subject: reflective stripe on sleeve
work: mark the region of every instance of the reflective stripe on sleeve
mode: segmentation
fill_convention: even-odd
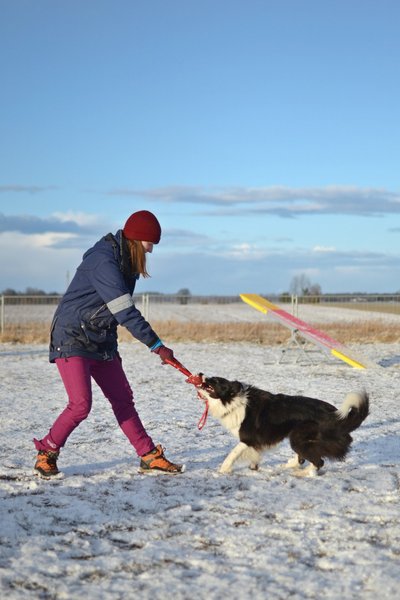
[[[129,293],[127,293],[107,303],[107,306],[110,311],[114,315],[123,310],[129,308],[134,305],[133,299]]]

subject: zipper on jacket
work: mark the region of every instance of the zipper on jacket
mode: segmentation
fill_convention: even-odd
[[[58,318],[58,314],[57,316],[54,316],[50,327],[50,336],[51,336],[55,327],[56,322]]]
[[[96,317],[99,312],[107,307],[107,304],[104,304],[96,310],[94,314],[89,317],[89,322],[90,322]]]

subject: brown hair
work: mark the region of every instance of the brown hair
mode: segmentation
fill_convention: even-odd
[[[126,240],[130,257],[132,269],[132,272],[142,275],[145,278],[150,277],[146,267],[146,256],[144,248],[141,241],[133,240]]]

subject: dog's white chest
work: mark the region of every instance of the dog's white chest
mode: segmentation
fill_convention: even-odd
[[[220,420],[221,424],[235,436],[239,438],[239,430],[245,417],[247,400],[245,396],[238,396],[232,400],[232,402],[227,406],[222,404],[221,400],[209,398],[209,408],[212,415]]]
[[[224,416],[221,420],[222,423],[234,436],[239,437],[239,430],[244,419],[245,415],[245,405],[237,408],[232,412]]]

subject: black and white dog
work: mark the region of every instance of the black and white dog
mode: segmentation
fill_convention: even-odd
[[[208,404],[210,414],[220,420],[227,429],[240,440],[224,460],[220,468],[220,473],[229,473],[237,459],[249,460],[251,469],[257,469],[262,452],[288,438],[291,446],[297,455],[284,466],[291,468],[300,468],[307,460],[311,464],[297,473],[301,476],[314,476],[324,464],[324,458],[343,461],[353,440],[349,433],[359,427],[369,414],[369,399],[366,392],[348,394],[343,404],[339,409],[324,401],[307,397],[271,393],[237,381],[229,381],[220,377],[203,377],[203,384],[198,390],[200,398]]]

